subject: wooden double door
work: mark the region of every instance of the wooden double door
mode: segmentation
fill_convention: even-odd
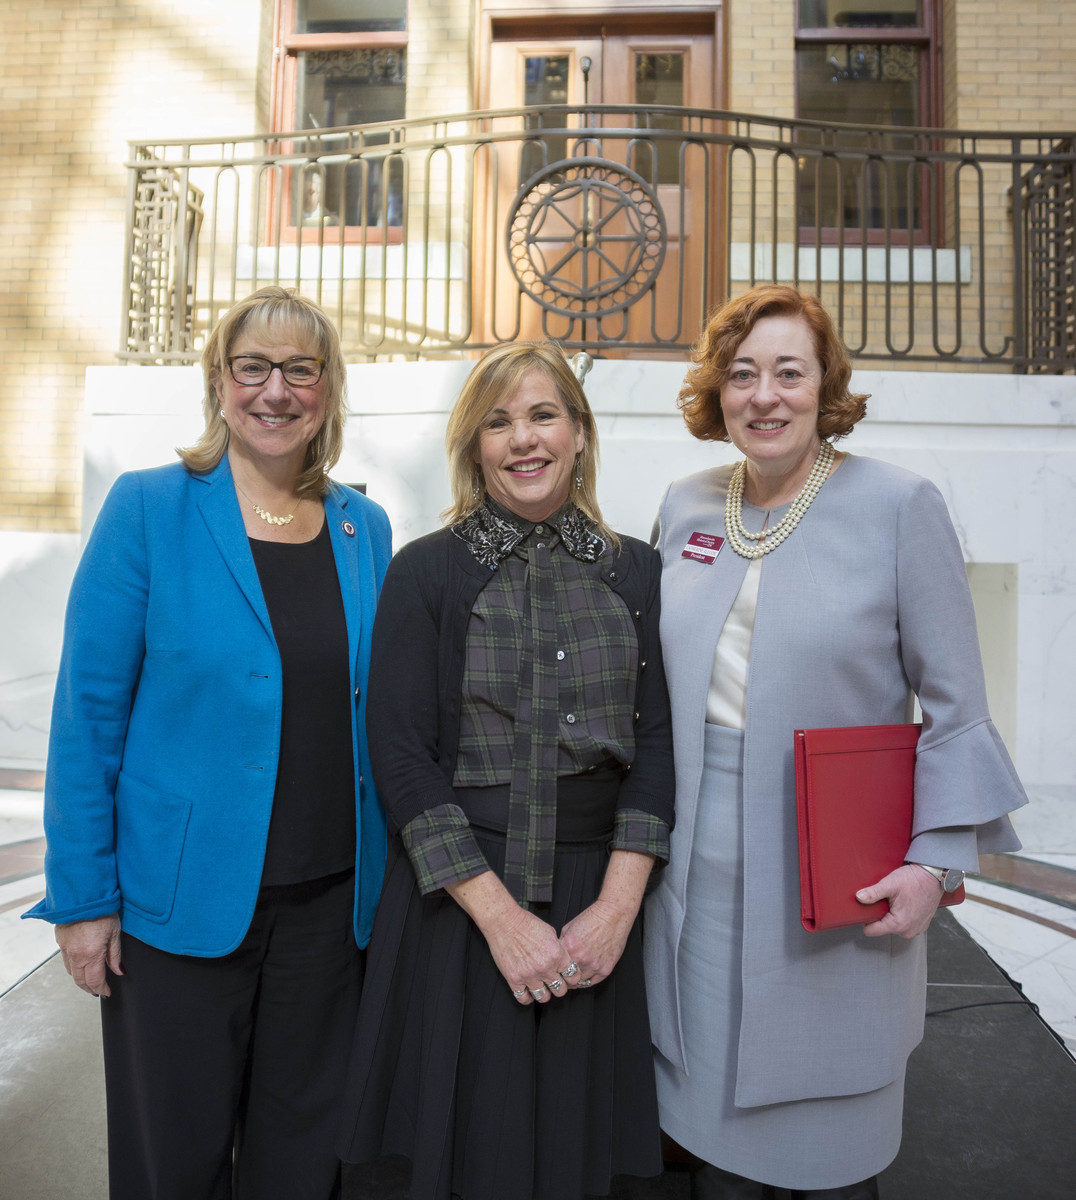
[[[698,110],[715,106],[714,34],[605,27],[562,37],[551,27],[491,38],[485,107],[496,109],[538,105],[624,105],[624,113],[573,117],[573,131],[545,134],[544,128],[564,128],[563,115],[531,116],[524,139],[499,143],[497,166],[487,181],[487,243],[494,247],[486,276],[489,338],[556,336],[565,340],[614,339],[629,345],[690,344],[698,334],[717,274],[713,253],[717,161],[715,147],[689,141],[692,120],[682,113],[645,113],[632,106],[665,105]],[[619,132],[647,122],[657,136],[629,137]],[[555,164],[582,160],[580,167],[557,171]],[[591,136],[573,133],[576,126],[595,130]]]

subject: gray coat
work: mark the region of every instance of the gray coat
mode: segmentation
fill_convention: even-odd
[[[896,467],[851,455],[837,468],[787,542],[763,559],[747,688],[744,754],[744,879],[743,1010],[737,1066],[736,1104],[748,1106],[872,1090],[898,1079],[908,1055],[922,1037],[925,1005],[925,938],[866,938],[859,928],[807,934],[800,925],[792,732],[797,728],[895,723],[909,720],[913,691],[921,701],[924,725],[917,758],[914,834],[909,859],[974,871],[978,853],[1018,848],[1007,814],[1027,799],[989,716],[973,611],[962,556],[944,501],[934,484]],[[671,484],[659,509],[657,542],[663,561],[661,633],[673,715],[677,817],[669,864],[645,911],[647,982],[654,1044],[671,1063],[687,1071],[679,1014],[677,959],[702,767],[705,706],[716,642],[749,565],[725,544],[712,566],[681,555],[693,532],[724,535],[724,501],[730,468],[719,466]],[[762,528],[763,512],[744,504],[746,528]]]

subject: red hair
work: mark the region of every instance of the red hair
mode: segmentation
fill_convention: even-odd
[[[800,293],[790,286],[762,283],[725,303],[709,320],[691,355],[692,364],[677,400],[690,433],[702,440],[730,441],[720,403],[721,392],[737,350],[759,320],[771,316],[787,316],[803,320],[809,328],[823,374],[819,395],[818,433],[824,440],[844,437],[865,414],[867,395],[850,393],[851,360],[828,313],[816,297]]]

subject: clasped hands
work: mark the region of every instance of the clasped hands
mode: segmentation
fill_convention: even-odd
[[[575,989],[590,987],[602,981],[612,972],[623,951],[635,914],[624,912],[600,898],[565,925],[559,936],[552,926],[526,909],[516,906],[483,930],[495,963],[519,1004],[528,1005],[534,1002],[546,1003],[552,998],[562,998]]]

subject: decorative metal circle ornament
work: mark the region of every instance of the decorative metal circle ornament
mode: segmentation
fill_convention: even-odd
[[[583,157],[559,161],[542,168],[521,186],[507,220],[506,240],[509,262],[522,290],[544,308],[567,317],[605,317],[629,308],[653,283],[664,261],[667,239],[664,215],[654,189],[642,176],[622,165],[602,158]]]

